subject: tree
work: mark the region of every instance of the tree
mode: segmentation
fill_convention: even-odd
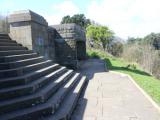
[[[133,44],[138,43],[138,44],[142,42],[143,39],[141,38],[128,37],[127,44]]]
[[[61,23],[61,24],[70,23],[74,23],[79,25],[84,28],[85,28],[89,25],[91,24],[90,19],[86,19],[85,15],[83,14],[76,14],[71,17],[68,15],[63,17]]]
[[[150,44],[151,45],[156,49],[158,49],[156,50],[160,49],[160,33],[152,33],[150,34],[145,37],[144,38],[143,42],[146,43]]]
[[[123,52],[123,44],[121,42],[117,41],[116,42],[112,42],[109,48],[109,52],[113,55],[119,57],[120,57]]]
[[[66,17],[65,15],[62,19],[62,23],[61,21],[62,25],[64,23],[71,23],[72,21],[71,22],[71,18],[68,14]]]
[[[107,48],[112,39],[114,33],[106,26],[92,25],[91,25],[86,28],[87,34],[86,33],[87,38],[95,42],[96,43],[101,43],[102,46],[104,51],[106,50],[106,46]]]
[[[160,33],[152,33],[142,38],[130,38],[127,42],[127,44],[125,44],[122,56],[123,56],[124,59],[129,61],[130,62],[134,62],[139,64],[142,69],[151,74],[160,79],[160,56],[158,48],[159,50],[160,48]]]

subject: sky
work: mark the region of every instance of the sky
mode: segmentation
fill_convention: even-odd
[[[13,12],[13,11],[30,9],[31,10],[45,17],[46,20],[48,21],[49,25],[59,24],[60,23],[63,16],[68,15],[72,16],[73,15],[79,13],[83,13],[88,18],[95,21],[99,24],[108,26],[110,29],[114,31],[115,35],[120,37],[124,39],[126,39],[129,37],[143,37],[152,32],[156,33],[160,32],[160,0],[0,0],[0,14],[9,14]]]

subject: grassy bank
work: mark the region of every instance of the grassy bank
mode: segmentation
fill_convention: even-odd
[[[138,83],[140,87],[144,89],[153,99],[155,101],[160,105],[160,80],[159,80],[155,78],[149,74],[145,72],[136,65],[134,64],[128,63],[125,61],[119,58],[116,58],[112,56],[107,54],[104,52],[96,50],[88,50],[87,53],[89,57],[95,58],[99,58],[104,59],[109,70],[120,72],[128,74]]]

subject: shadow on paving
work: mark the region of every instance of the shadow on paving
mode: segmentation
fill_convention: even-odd
[[[79,70],[77,70],[78,73],[79,71],[82,75],[87,76],[88,80],[91,80],[94,76],[95,73],[99,73],[107,71],[105,69],[105,64],[103,60],[97,59],[87,59],[89,60],[81,61]]]
[[[76,71],[79,72],[83,75],[87,76],[88,81],[87,81],[86,85],[85,85],[83,90],[80,96],[80,98],[73,114],[71,115],[73,115],[72,120],[84,120],[83,118],[84,114],[87,104],[88,101],[85,97],[84,99],[85,92],[89,83],[90,79],[91,81],[92,79],[93,78],[95,73],[97,73],[106,72],[105,67],[105,62],[103,60],[97,59],[87,59],[89,60],[81,61],[79,70]]]

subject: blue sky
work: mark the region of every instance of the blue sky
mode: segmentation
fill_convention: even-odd
[[[5,14],[6,13],[10,13],[14,11],[21,10],[30,9],[35,12],[37,12],[42,15],[50,15],[57,14],[58,11],[57,10],[53,11],[55,6],[69,3],[68,6],[72,6],[73,3],[73,7],[75,4],[77,8],[78,6],[78,13],[85,13],[85,12],[87,8],[86,8],[90,2],[89,0],[0,0],[0,8],[1,8],[0,12]]]
[[[0,13],[3,14],[9,14],[13,12],[14,11],[21,10],[30,9],[36,12],[45,17],[50,25],[53,24],[59,24],[63,16],[68,15],[72,15],[78,13],[83,13],[87,16],[86,17],[91,19],[99,23],[100,24],[109,26],[115,33],[118,36],[126,39],[129,36],[138,37],[142,37],[152,32],[160,32],[160,9],[159,4],[160,6],[160,0],[0,0]]]

